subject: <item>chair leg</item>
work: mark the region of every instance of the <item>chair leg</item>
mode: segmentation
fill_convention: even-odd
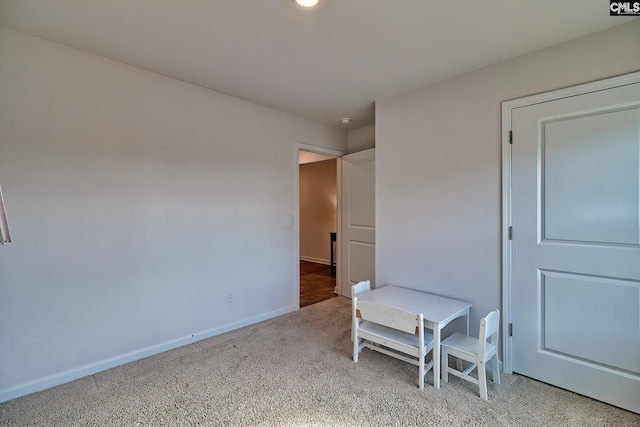
[[[357,334],[357,332],[354,333],[353,342],[353,360],[356,364],[358,362],[359,350],[359,342],[360,340]]]
[[[486,369],[485,362],[481,359],[480,359],[477,367],[477,371],[480,391],[480,397],[485,400],[488,400],[487,386],[486,379]]]
[[[492,363],[493,379],[494,384],[500,385],[500,376],[498,364],[498,358],[497,354],[494,354],[492,359]]]
[[[441,381],[446,382],[448,382],[448,353],[446,347],[442,347],[441,350]]]
[[[423,354],[420,358],[419,365],[419,389],[422,390],[424,389],[425,362],[424,360],[426,356]]]

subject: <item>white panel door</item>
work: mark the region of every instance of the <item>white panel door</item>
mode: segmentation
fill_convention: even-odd
[[[341,241],[340,262],[341,280],[341,294],[350,297],[351,293],[351,285],[363,280],[369,280],[375,288],[375,148],[342,156],[341,227]]]
[[[511,291],[513,334],[513,371],[636,412],[640,409],[640,82],[517,108],[512,111],[513,144],[512,149],[512,280]]]

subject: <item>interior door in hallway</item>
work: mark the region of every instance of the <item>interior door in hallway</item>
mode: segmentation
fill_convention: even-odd
[[[362,280],[371,280],[372,286],[375,286],[375,148],[342,156],[341,219],[341,244],[339,268],[340,272],[341,294],[350,297],[351,293],[351,285]]]
[[[635,412],[640,411],[640,83],[636,83],[564,97],[513,109],[511,119],[513,136],[511,193],[512,207],[512,276],[513,371]]]

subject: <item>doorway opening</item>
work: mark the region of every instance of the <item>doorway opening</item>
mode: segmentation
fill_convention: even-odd
[[[300,149],[298,153],[299,211],[299,261],[300,307],[311,305],[337,296],[336,291],[337,250],[338,212],[338,159],[336,155],[319,153]]]

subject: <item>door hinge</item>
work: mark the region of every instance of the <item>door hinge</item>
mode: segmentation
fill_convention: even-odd
[[[508,240],[512,240],[513,236],[513,228],[514,227],[510,226],[508,228]]]
[[[509,133],[509,143],[512,144],[513,144],[513,131],[510,130]]]
[[[509,323],[508,328],[508,336],[513,336],[513,324],[511,323]]]

